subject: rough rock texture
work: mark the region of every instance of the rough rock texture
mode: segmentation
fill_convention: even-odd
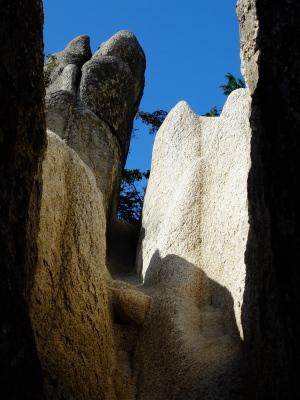
[[[116,207],[121,173],[127,157],[133,123],[143,91],[144,83],[145,59],[143,51],[134,35],[127,31],[120,31],[109,40],[101,45],[97,51],[92,57],[89,45],[89,38],[85,36],[80,36],[74,39],[63,51],[50,56],[45,67],[45,73],[47,85],[46,107],[47,111],[47,127],[64,139],[73,148],[96,175],[97,183],[104,196],[105,208],[108,215],[112,213]]]
[[[170,254],[175,254],[201,268],[209,277],[227,288],[234,298],[234,307],[239,330],[241,327],[240,318],[245,272],[244,255],[248,229],[247,190],[247,178],[250,166],[250,137],[249,114],[250,97],[247,90],[242,89],[231,93],[220,118],[202,117],[195,115],[185,102],[181,102],[171,111],[158,133],[154,144],[151,173],[143,207],[142,241],[138,258],[138,268],[144,277],[149,266],[151,258],[157,249],[162,257]]]
[[[109,400],[118,399],[133,400],[135,391],[130,362],[130,354],[134,349],[139,325],[144,321],[150,299],[130,285],[112,282],[105,265],[106,247],[106,238],[105,233],[106,223],[102,195],[97,186],[94,175],[74,151],[53,133],[49,132],[47,152],[43,166],[43,190],[38,242],[38,266],[34,279],[30,307],[30,314],[36,339],[37,348],[45,379],[47,399],[105,399]],[[126,321],[126,336],[131,335],[130,348],[124,337],[124,321]],[[120,315],[123,323],[119,323]]]
[[[258,0],[254,1],[240,0],[238,4],[241,38],[241,46],[245,73],[252,94],[251,123],[252,132],[251,155],[252,166],[248,182],[248,194],[250,225],[246,257],[246,284],[243,307],[243,326],[248,357],[249,372],[252,379],[249,386],[250,397],[258,399],[292,399],[298,396],[298,376],[300,324],[299,317],[299,276],[300,243],[299,222],[300,142],[300,55],[299,48],[300,26],[300,3],[296,0]]]
[[[256,8],[255,6],[256,0],[246,0],[244,1],[238,1],[237,10],[242,28],[240,31],[240,40],[241,62],[241,68],[246,81],[250,91],[252,93],[255,88],[257,84],[258,76],[258,60],[259,54],[256,41],[258,30],[258,22],[256,14]]]
[[[105,254],[106,248],[105,227],[106,223],[101,192],[97,188],[93,174],[73,151],[56,135],[49,133],[47,150],[43,168],[43,190],[38,242],[38,267],[35,275],[30,307],[31,318],[36,338],[37,348],[46,379],[47,398],[102,399],[115,399],[114,381],[116,365],[114,344],[112,334],[112,316],[110,312],[108,294],[106,287],[108,275],[105,265]]]
[[[122,368],[124,379],[124,383],[119,394],[118,398],[132,400],[136,400],[137,396],[137,388],[139,377],[135,374],[136,366],[134,359],[137,343],[140,333],[148,312],[151,301],[149,296],[130,284],[118,280],[110,281],[110,292],[112,296],[112,301],[114,313],[114,338],[116,343],[118,364]]]
[[[0,119],[0,266],[0,384],[1,398],[18,400],[43,398],[41,373],[35,349],[33,336],[28,314],[26,301],[29,295],[32,278],[34,276],[37,257],[36,245],[41,186],[40,166],[46,139],[44,114],[43,55],[43,19],[42,2],[37,0],[24,1],[13,0],[9,1],[1,1],[0,28],[1,51],[0,58],[0,88],[1,96]]]
[[[151,306],[139,337],[134,362],[137,379],[137,400],[163,400],[184,399],[188,400],[205,399],[244,399],[241,352],[241,343],[234,321],[233,300],[227,289],[208,279],[201,269],[183,258],[171,253],[162,259],[157,251],[153,256],[146,274],[144,290],[152,299]],[[227,310],[224,318],[224,306],[210,293],[218,293],[226,299],[230,314]]]
[[[141,241],[138,256],[138,269],[144,278],[146,288],[149,286],[154,299],[140,352],[140,360],[143,377],[140,383],[141,399],[152,398],[145,394],[155,382],[159,389],[154,397],[171,399],[188,398],[195,399],[202,395],[206,398],[232,398],[234,392],[238,399],[240,394],[240,380],[232,368],[238,368],[240,339],[238,329],[242,337],[241,318],[241,309],[245,280],[245,269],[244,256],[248,232],[247,181],[250,165],[250,128],[249,123],[250,97],[247,89],[240,89],[231,94],[219,118],[200,117],[194,114],[185,102],[181,102],[172,110],[158,132],[154,145],[151,172],[144,202]],[[154,370],[161,364],[160,376],[146,373]],[[227,382],[231,375],[233,382]],[[159,353],[155,352],[156,347],[160,349]],[[158,338],[154,339],[156,329]]]

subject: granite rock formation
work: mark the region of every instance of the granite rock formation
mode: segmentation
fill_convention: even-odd
[[[38,263],[32,287],[29,308],[38,354],[43,370],[46,399],[115,399],[134,400],[135,390],[130,355],[134,349],[139,328],[144,320],[149,306],[150,298],[131,285],[112,280],[106,267],[106,220],[102,194],[97,186],[94,174],[73,150],[56,135],[49,131],[47,149],[43,166],[43,187],[38,242]]]
[[[49,132],[47,150],[43,98],[42,9],[40,1],[23,2],[12,0],[2,8],[0,29],[3,45],[0,61],[0,83],[4,101],[0,110],[0,257],[1,261],[0,300],[0,395],[7,400],[40,399],[57,400],[195,400],[199,399],[226,400],[289,400],[298,397],[297,372],[299,356],[299,197],[299,76],[300,3],[292,0],[238,0],[243,68],[249,88],[231,93],[220,117],[199,117],[182,101],[172,110],[157,134],[149,183],[145,199],[136,268],[143,279],[143,285],[131,274],[137,235],[137,229],[113,219],[121,171],[127,156],[133,119],[143,90],[145,61],[143,52],[134,36],[126,31],[119,32],[99,48],[92,57],[87,36],[76,37],[63,51],[50,56],[45,68],[47,124],[57,133]],[[108,264],[116,279],[111,277]]]
[[[34,275],[37,259],[37,230],[39,218],[41,187],[41,163],[46,143],[44,108],[43,61],[43,13],[42,2],[38,0],[26,1],[13,0],[1,2],[0,29],[1,46],[0,63],[0,89],[2,97],[0,111],[0,314],[0,388],[1,398],[10,399],[43,399],[42,378],[26,303],[30,293],[31,282]]]
[[[34,279],[29,308],[39,357],[43,368],[45,392],[48,399],[134,399],[136,387],[132,370],[132,355],[135,349],[137,336],[150,303],[150,298],[131,285],[112,280],[106,266],[106,226],[113,222],[121,172],[127,156],[133,121],[143,91],[145,63],[144,54],[133,34],[126,31],[121,31],[100,47],[93,57],[91,53],[88,36],[81,36],[74,39],[63,51],[50,56],[44,70],[47,89],[46,98],[47,126],[55,131],[48,134],[48,145],[43,168],[43,189],[39,230],[37,270]]]
[[[233,307],[233,300],[228,290],[210,279],[199,267],[183,258],[171,253],[162,258],[158,251],[153,256],[147,271],[143,289],[151,298],[151,305],[141,331],[137,345],[134,361],[137,380],[137,391],[139,400],[167,400],[184,399],[191,400],[200,399],[244,399],[243,382],[243,368],[241,346],[241,342],[235,322]],[[226,307],[219,301],[226,298]]]
[[[115,399],[116,358],[112,332],[112,316],[110,310],[107,286],[108,273],[105,266],[105,252],[106,248],[105,227],[106,223],[102,196],[96,184],[94,175],[74,151],[67,146],[58,136],[49,132],[47,150],[43,167],[43,190],[38,241],[38,263],[31,294],[30,313],[39,356],[44,373],[47,398],[102,399]]]
[[[300,181],[300,117],[300,57],[299,48],[300,26],[300,2],[293,0],[240,0],[237,5],[240,24],[241,48],[244,70],[252,97],[251,114],[250,118],[252,139],[251,146],[251,169],[248,181],[248,195],[250,228],[247,242],[246,263],[246,285],[242,311],[243,326],[249,369],[249,394],[256,399],[292,399],[298,396],[298,373],[300,324],[299,317],[299,261],[300,257],[299,208],[300,203],[298,186]]]
[[[247,187],[247,178],[250,167],[250,127],[249,123],[250,97],[247,89],[238,89],[230,95],[220,117],[200,117],[194,114],[185,102],[181,102],[171,111],[157,134],[154,144],[151,171],[143,208],[142,239],[138,257],[138,269],[146,281],[148,267],[155,251],[159,251],[161,258],[173,253],[198,267],[211,278],[227,288],[234,298],[234,306],[237,323],[242,337],[241,320],[241,307],[244,287],[245,273],[244,255],[248,230]]]
[[[243,335],[241,323],[241,311],[245,282],[245,269],[244,256],[248,232],[247,179],[250,167],[250,142],[251,134],[249,122],[250,96],[247,89],[239,89],[230,95],[220,117],[200,117],[194,114],[185,102],[181,102],[171,111],[158,132],[154,144],[151,171],[143,208],[143,217],[140,248],[138,254],[138,268],[144,279],[145,288],[149,287],[154,296],[153,309],[149,315],[151,328],[145,328],[145,340],[141,344],[144,375],[142,399],[148,399],[147,391],[156,382],[156,399],[165,398],[174,399],[181,398],[194,399],[200,396],[217,399],[241,395],[240,380],[237,371],[242,369],[238,364],[240,357],[240,339]],[[163,363],[164,373],[159,376],[147,375],[146,370],[154,371],[162,355],[150,350],[148,356],[147,351],[157,344],[153,339],[156,329],[160,343],[158,347],[167,353]],[[233,381],[229,386],[227,381],[230,375]],[[180,383],[176,377],[176,372],[181,376]]]
[[[121,173],[125,163],[129,147],[134,117],[137,111],[144,87],[145,56],[137,40],[133,34],[127,31],[120,31],[106,42],[102,44],[92,57],[88,36],[80,36],[76,38],[61,52],[53,54],[49,57],[45,69],[45,74],[47,86],[46,105],[47,115],[47,127],[60,136],[77,152],[82,159],[95,173],[98,186],[103,193],[105,205],[106,215],[113,215],[116,208]]]

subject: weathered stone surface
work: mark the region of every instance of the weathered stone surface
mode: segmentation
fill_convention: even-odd
[[[132,121],[136,113],[143,93],[145,65],[145,55],[134,34],[125,30],[119,32],[113,36],[107,41],[102,43],[95,55],[95,59],[117,59],[121,61],[129,67],[131,74],[125,73],[124,68],[120,66],[123,75],[127,74],[127,91],[129,90],[129,96],[126,96],[124,105],[123,95],[120,100],[114,95],[111,100],[108,97],[107,101],[117,102],[127,110],[127,118],[124,119],[122,124],[115,129],[124,149],[124,154],[127,155],[130,139],[130,133],[132,129]],[[115,83],[111,86],[111,90],[118,92],[120,90]],[[124,92],[126,89],[126,84],[124,87]],[[121,79],[125,79],[124,75]],[[109,112],[104,115],[109,115]]]
[[[144,398],[148,399],[151,386],[156,382],[156,399],[164,398],[173,399],[181,398],[194,399],[200,397],[218,399],[242,398],[241,385],[240,338],[243,334],[241,323],[241,308],[245,283],[245,269],[244,256],[248,231],[247,180],[250,167],[250,128],[249,123],[250,97],[247,89],[240,89],[231,94],[219,118],[198,117],[184,102],[179,103],[170,113],[158,132],[154,145],[151,172],[144,203],[141,239],[138,257],[138,268],[153,297],[153,303],[140,344],[138,357],[143,377],[140,383]],[[155,371],[160,364],[159,375],[148,375],[146,371]],[[154,330],[157,330],[158,339],[153,342]],[[150,349],[156,347],[160,349],[159,355]]]
[[[108,41],[102,43],[96,54],[100,56],[111,56],[120,58],[122,61],[128,65],[134,77],[136,85],[136,91],[134,95],[135,98],[138,99],[141,91],[139,87],[140,83],[144,81],[145,60],[145,56],[142,48],[138,45],[137,40],[134,34],[125,30],[119,32],[115,35],[111,37]]]
[[[226,288],[219,285],[208,279],[201,269],[183,258],[171,253],[162,259],[157,251],[153,256],[146,273],[144,291],[151,296],[151,305],[140,335],[134,359],[138,398],[145,400],[181,399],[194,400],[201,398],[206,399],[244,399],[243,393],[242,370],[240,357],[241,343],[237,330],[234,323],[233,300]],[[224,317],[224,308],[218,301],[216,292],[227,298],[227,305],[230,310]]]
[[[150,304],[150,297],[144,294],[142,291],[138,290],[133,286],[125,282],[117,280],[110,281],[110,289],[112,293],[114,308],[117,312],[120,317],[121,315],[123,320],[134,321],[138,325],[142,325],[146,317]]]
[[[35,274],[31,298],[30,311],[39,357],[44,371],[47,396],[50,399],[72,398],[77,399],[116,399],[115,390],[116,364],[111,311],[108,291],[106,286],[109,275],[105,266],[105,256],[106,248],[105,227],[106,223],[102,196],[97,187],[94,175],[75,153],[58,137],[49,131],[47,152],[43,166],[43,191],[41,207],[40,230],[38,241],[38,267]]]
[[[96,178],[97,184],[103,195],[105,209],[107,214],[109,214],[112,198],[117,190],[122,163],[122,159],[117,140],[106,123],[101,120],[92,112],[86,109],[80,110],[73,108],[72,98],[69,94],[64,93],[63,97],[59,93],[58,99],[54,94],[47,103],[48,115],[48,125],[56,125],[57,131],[61,126],[63,129],[61,136],[77,153],[81,158],[91,169],[94,173]]]
[[[112,281],[105,264],[106,258],[106,220],[102,194],[97,187],[94,174],[72,149],[53,133],[48,130],[48,145],[43,166],[43,188],[38,243],[38,264],[31,293],[30,314],[38,353],[43,369],[45,391],[48,399],[108,399],[134,400],[136,392],[136,385],[133,371],[132,359],[140,329],[146,317],[150,304],[150,297],[126,282]]]
[[[134,99],[132,95],[133,89],[133,77],[127,64],[115,57],[109,56],[99,56],[95,55],[91,60],[84,65],[80,89],[81,97],[83,104],[101,118],[105,120],[113,129],[120,143],[120,147],[126,149],[128,140],[130,136],[127,131],[123,132],[121,130],[123,125],[130,110],[134,110]]]
[[[116,345],[118,365],[122,372],[123,384],[118,393],[118,399],[133,400],[139,398],[138,387],[139,376],[135,373],[136,369],[136,364],[134,358],[136,351],[136,347],[139,340],[141,329],[147,317],[151,302],[150,297],[139,289],[127,283],[117,280],[109,282],[109,289],[111,294],[114,320],[114,337]]]
[[[231,93],[220,118],[200,117],[194,114],[185,102],[181,102],[171,111],[158,133],[154,145],[151,172],[143,209],[142,241],[138,258],[138,269],[145,278],[151,258],[157,249],[162,257],[174,254],[202,269],[209,277],[227,288],[234,298],[234,307],[238,325],[241,332],[241,323],[240,319],[245,273],[244,255],[248,230],[247,187],[247,178],[250,166],[250,140],[249,109],[250,97],[247,90],[241,89]]]
[[[71,41],[63,51],[49,55],[48,60],[44,68],[45,78],[47,89],[51,92],[55,90],[51,86],[55,85],[57,80],[60,80],[60,76],[68,65],[73,65],[78,67],[79,71],[83,64],[91,58],[92,54],[90,48],[90,40],[88,36],[81,35],[77,37]]]
[[[251,93],[255,88],[257,83],[258,77],[258,61],[259,53],[258,48],[256,44],[256,40],[258,29],[258,22],[256,14],[256,10],[255,6],[256,0],[248,0],[244,1],[238,1],[237,11],[243,21],[242,23],[243,29],[240,30],[240,39],[241,61],[242,65],[241,66],[242,71],[250,91]]]
[[[261,0],[240,0],[238,4],[238,13],[240,22],[241,46],[244,69],[252,96],[251,117],[252,140],[251,147],[251,169],[248,181],[248,196],[250,229],[247,242],[246,265],[246,285],[242,315],[249,370],[249,390],[250,398],[279,400],[296,398],[299,392],[297,371],[300,357],[299,342],[300,331],[299,310],[299,280],[300,239],[299,224],[300,138],[300,81],[299,77],[300,69],[299,39],[300,35],[300,2],[295,0],[277,0],[273,1]]]
[[[134,35],[126,31],[120,31],[106,43],[102,44],[93,57],[89,48],[89,37],[81,36],[75,39],[61,52],[51,55],[45,67],[45,71],[47,86],[46,106],[47,114],[47,126],[66,141],[95,173],[98,186],[103,193],[107,215],[113,214],[116,208],[121,172],[127,157],[133,122],[143,91],[144,83],[145,57],[143,51]]]
[[[0,323],[0,396],[4,399],[24,399],[41,400],[43,397],[41,372],[36,352],[32,330],[28,314],[27,301],[30,294],[31,281],[34,275],[37,259],[37,250],[36,246],[39,215],[41,186],[41,163],[46,143],[44,108],[43,61],[43,14],[42,1],[36,0],[28,1],[12,0],[10,1],[1,1],[0,26],[1,49],[0,60],[0,88],[1,96],[0,119]]]

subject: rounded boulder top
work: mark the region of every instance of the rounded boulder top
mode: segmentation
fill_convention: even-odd
[[[90,40],[89,36],[85,35],[80,35],[69,42],[69,43],[66,47],[62,52],[61,54],[64,60],[71,64],[73,63],[77,65],[82,65],[92,57],[92,53],[90,47]]]
[[[115,56],[119,58],[128,65],[133,75],[140,79],[144,76],[144,73],[146,62],[145,54],[136,37],[134,34],[126,30],[123,30],[118,32],[105,42],[101,44],[95,55],[96,56]]]

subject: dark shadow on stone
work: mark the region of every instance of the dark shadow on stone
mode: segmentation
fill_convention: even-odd
[[[125,221],[114,219],[109,225],[107,233],[107,266],[113,277],[120,278],[124,275],[136,275],[135,270],[135,264],[136,252],[139,235],[140,225],[131,224]]]
[[[252,130],[251,156],[252,166],[248,181],[248,195],[250,228],[245,256],[246,270],[246,280],[242,313],[242,318],[249,371],[249,392],[252,399],[288,400],[298,397],[298,377],[300,324],[299,315],[300,293],[300,234],[299,225],[300,139],[300,90],[299,69],[300,5],[299,1],[278,0],[270,2],[266,0],[257,0],[240,19],[242,34],[253,37],[257,24],[254,20],[256,15],[259,27],[256,40],[256,49],[259,53],[257,85],[252,94],[251,126]],[[248,73],[251,80],[256,73],[249,60]]]
[[[0,90],[2,98],[0,110],[0,264],[0,388],[1,398],[8,400],[38,400],[43,399],[42,374],[37,355],[27,304],[37,261],[37,240],[41,191],[41,164],[46,143],[44,108],[43,45],[43,19],[42,2],[38,0],[27,2],[12,0],[8,2],[1,2],[0,27],[1,46],[0,65]]]
[[[162,259],[157,250],[152,258],[145,277],[144,291],[152,297],[151,306],[138,342],[135,360],[135,367],[138,383],[137,400],[166,399],[170,400],[223,399],[233,400],[244,399],[243,378],[242,344],[235,321],[233,309],[233,300],[228,290],[217,283],[209,279],[203,271],[184,259],[172,254]]]
[[[143,258],[143,248],[142,244],[145,237],[145,229],[142,225],[140,228],[137,246],[136,250],[135,263],[135,273],[142,279]],[[155,257],[157,252],[152,256]]]

